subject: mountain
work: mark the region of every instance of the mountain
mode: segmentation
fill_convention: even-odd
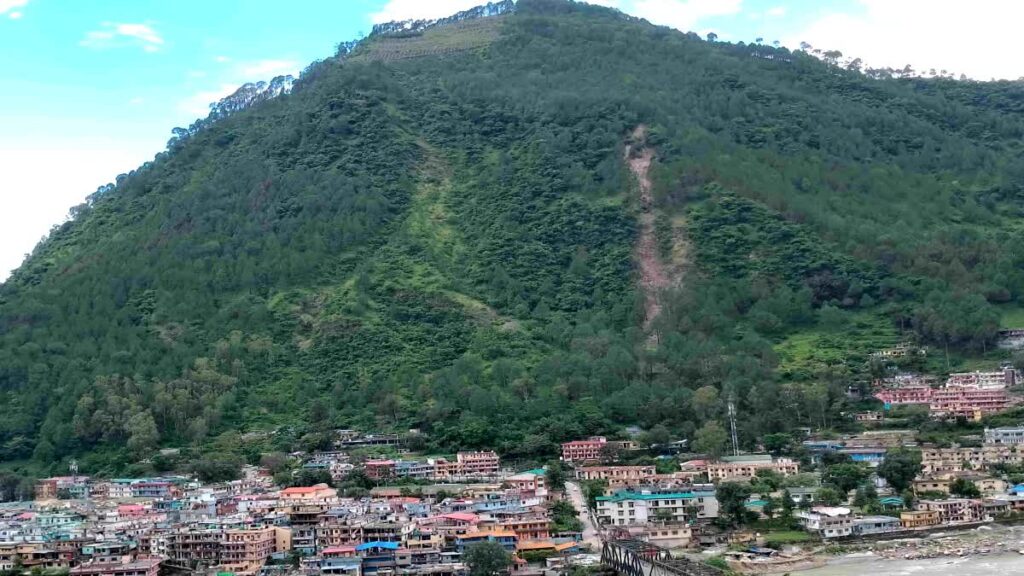
[[[423,449],[491,447],[512,458],[547,458],[565,439],[640,425],[652,440],[682,436],[713,452],[722,449],[726,402],[735,402],[741,443],[804,426],[850,426],[838,414],[854,407],[844,393],[882,369],[868,354],[909,340],[931,347],[931,354],[906,360],[932,370],[1007,358],[991,346],[1001,322],[1019,317],[1024,298],[1024,140],[1024,90],[1018,82],[985,83],[869,74],[806,53],[761,45],[709,42],[607,9],[560,0],[501,2],[445,20],[390,25],[308,67],[298,79],[249,87],[190,129],[178,129],[166,152],[93,195],[41,244],[0,290],[0,459],[21,472],[60,470],[71,456],[89,473],[134,470],[160,446],[257,459],[260,451],[325,446],[330,427],[422,432]]]

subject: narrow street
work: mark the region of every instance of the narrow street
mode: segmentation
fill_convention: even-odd
[[[593,553],[600,553],[602,545],[601,535],[594,523],[588,510],[585,499],[580,486],[574,482],[567,481],[565,484],[565,490],[571,502],[578,512],[579,518],[583,525],[582,537],[583,543],[591,547]]]

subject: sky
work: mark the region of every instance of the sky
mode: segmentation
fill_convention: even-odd
[[[376,23],[399,19],[442,17],[478,4],[483,0],[174,0],[106,0],[97,3],[74,0],[0,0],[0,282],[49,231],[67,218],[68,210],[102,185],[148,160],[164,148],[174,126],[185,126],[207,113],[209,105],[244,83],[299,71],[312,61],[332,55],[337,43],[363,36]],[[705,35],[713,31],[724,41],[776,40],[794,49],[802,42],[860,57],[869,65],[944,70],[978,79],[1024,77],[1024,59],[1018,57],[1016,28],[1024,19],[1024,2],[1011,0],[593,0],[655,23]]]

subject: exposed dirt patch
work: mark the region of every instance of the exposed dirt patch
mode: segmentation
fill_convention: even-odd
[[[625,158],[638,184],[641,213],[639,217],[640,229],[635,250],[640,272],[640,284],[644,297],[645,311],[643,327],[646,331],[661,312],[660,292],[670,285],[670,277],[660,255],[655,230],[655,219],[651,181],[649,175],[650,166],[655,152],[646,146],[647,127],[640,125],[633,132],[625,149]]]

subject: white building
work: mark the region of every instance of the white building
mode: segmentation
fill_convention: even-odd
[[[1006,367],[998,371],[984,372],[979,371],[963,373],[956,373],[950,374],[945,387],[973,388],[978,389],[991,390],[1002,389],[1014,386],[1018,379],[1017,371],[1011,367]]]
[[[854,521],[849,508],[841,507],[828,507],[820,506],[807,511],[800,511],[796,514],[807,531],[817,533],[823,538],[834,538],[852,535]]]
[[[1024,426],[1014,427],[988,428],[984,429],[984,442],[988,444],[1020,444],[1024,443]]]
[[[685,523],[691,520],[705,518],[716,518],[718,514],[718,502],[714,492],[700,492],[640,493],[624,491],[610,496],[597,497],[597,518],[600,524],[620,526],[665,521],[673,523]]]

